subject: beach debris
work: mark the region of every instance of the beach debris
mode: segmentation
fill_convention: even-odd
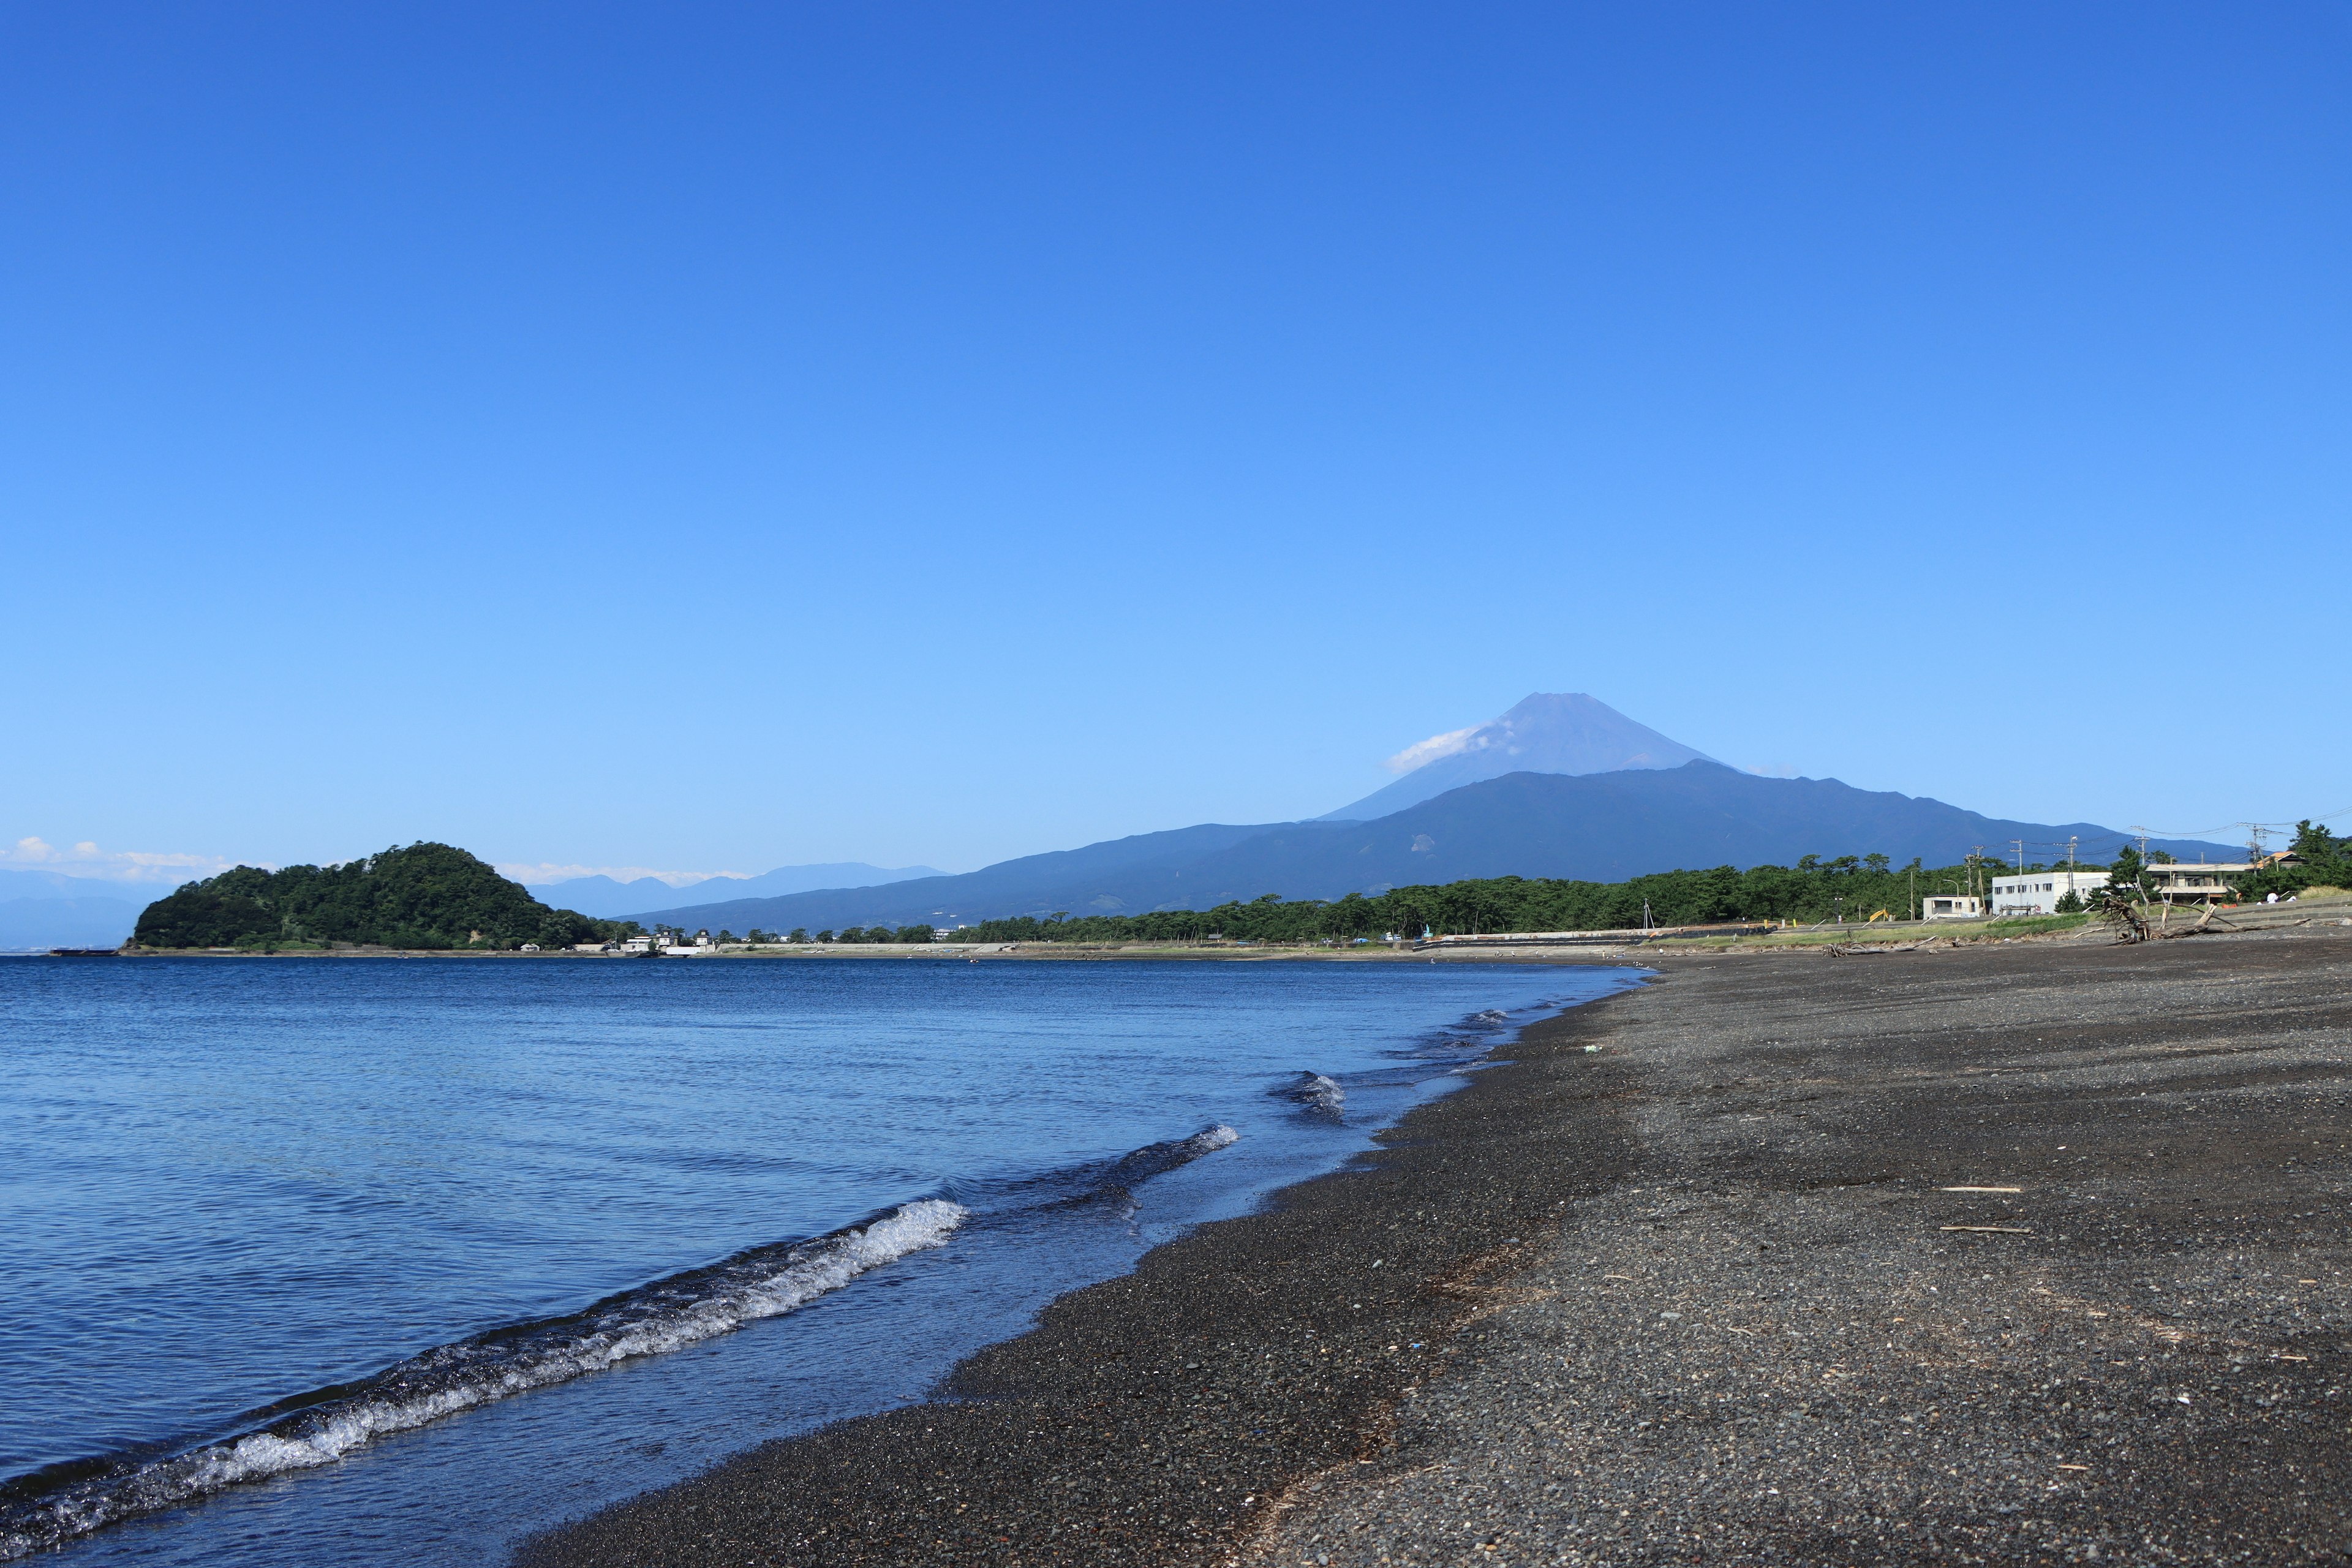
[[[2028,1227],[1979,1225],[1948,1225],[1938,1227],[1944,1232],[1966,1232],[2031,1235],[2034,1233]]]
[[[2116,931],[2119,943],[2132,943],[2149,940],[2150,929],[2142,909],[2119,888],[2104,887],[2093,893],[2088,909],[2099,921]]]
[[[2022,1192],[2020,1186],[1987,1185],[1973,1185],[1964,1184],[1946,1186],[1937,1189],[1944,1192],[1967,1193],[2016,1194]]]

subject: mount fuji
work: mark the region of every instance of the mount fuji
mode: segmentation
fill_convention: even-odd
[[[1496,720],[1423,741],[1391,759],[1388,766],[1406,775],[1371,795],[1317,819],[1328,822],[1372,821],[1457,788],[1515,773],[1572,775],[1680,767],[1693,761],[1717,761],[1629,718],[1587,694],[1531,694]]]

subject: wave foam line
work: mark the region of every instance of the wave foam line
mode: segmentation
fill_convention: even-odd
[[[250,1434],[146,1464],[118,1467],[0,1507],[0,1561],[54,1546],[119,1521],[179,1505],[227,1487],[334,1462],[379,1436],[411,1429],[463,1410],[607,1369],[625,1360],[675,1351],[766,1318],[786,1313],[912,1251],[942,1247],[969,1212],[951,1201],[927,1199],[904,1205],[883,1218],[808,1243],[761,1248],[600,1301],[579,1314],[508,1328],[424,1352],[360,1383],[289,1401],[256,1413],[255,1418],[279,1417]]]

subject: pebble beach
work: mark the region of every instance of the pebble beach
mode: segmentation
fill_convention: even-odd
[[[1464,1090],[1415,1111],[1355,1165],[1150,1252],[1133,1273],[1061,1298],[1030,1333],[968,1359],[929,1402],[772,1445],[529,1543],[524,1564],[1397,1563],[2269,1563],[2341,1561],[2352,1544],[2352,1336],[2343,1194],[2352,1176],[2352,930],[2305,929],[2116,947],[2095,938],[1902,953],[1667,958],[1651,984],[1540,1024]]]

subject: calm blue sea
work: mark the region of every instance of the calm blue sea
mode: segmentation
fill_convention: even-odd
[[[1633,970],[1382,963],[26,959],[0,968],[0,1559],[54,1548],[75,1563],[468,1564],[498,1560],[523,1535],[817,1423],[919,1398],[961,1354],[1021,1331],[1053,1295],[1115,1273],[1186,1226],[1245,1210],[1274,1187],[1338,1165],[1415,1102],[1444,1090],[1528,1020],[1633,983]]]

